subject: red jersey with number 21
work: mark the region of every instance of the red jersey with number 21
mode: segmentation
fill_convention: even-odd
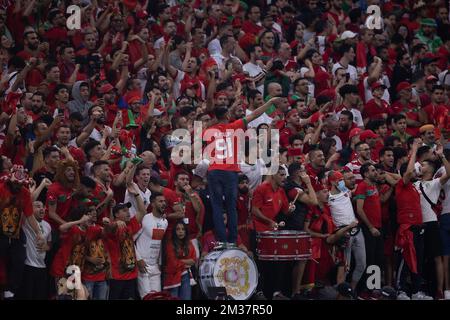
[[[240,172],[240,169],[238,164],[237,153],[238,147],[236,139],[234,138],[235,130],[241,129],[244,130],[246,126],[244,119],[239,119],[229,124],[223,124],[223,123],[212,126],[205,131],[204,140],[209,143],[205,150],[210,150],[211,157],[208,171],[213,170],[219,170]]]

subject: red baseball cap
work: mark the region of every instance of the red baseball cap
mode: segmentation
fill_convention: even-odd
[[[360,133],[360,140],[362,141],[366,141],[368,139],[375,139],[379,137],[380,136],[376,134],[371,130],[365,130]]]
[[[336,182],[344,179],[344,177],[342,173],[338,171],[331,171],[329,175],[328,176],[328,181],[331,185],[332,182]]]
[[[355,136],[360,134],[363,130],[359,128],[354,128],[350,130],[349,135],[349,139],[353,138]]]
[[[427,76],[425,80],[426,80],[426,82],[438,81],[438,80],[435,76],[431,75],[430,75],[428,76]]]
[[[404,90],[408,90],[413,88],[412,87],[410,83],[406,81],[403,81],[398,84],[396,88],[397,92]]]
[[[377,82],[372,83],[371,88],[371,90],[377,90],[375,89],[382,87],[380,88],[386,89],[386,86],[385,85],[381,83],[376,81]]]
[[[100,89],[99,90],[101,94],[104,94],[109,92],[113,90],[114,90],[114,88],[111,84],[107,83],[103,85],[102,85]]]

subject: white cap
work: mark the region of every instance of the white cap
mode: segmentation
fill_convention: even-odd
[[[206,178],[208,169],[210,162],[208,159],[202,159],[195,169],[193,169],[193,174],[200,177],[200,178],[204,179]]]
[[[341,34],[340,39],[343,40],[349,39],[353,38],[357,36],[357,34],[351,31],[347,31],[349,30],[345,31]]]

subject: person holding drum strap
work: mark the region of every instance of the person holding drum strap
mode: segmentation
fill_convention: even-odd
[[[278,225],[275,219],[280,212],[287,214],[292,213],[295,209],[295,205],[288,202],[286,194],[283,188],[285,184],[287,172],[284,168],[280,166],[276,174],[256,188],[253,195],[252,204],[252,218],[256,232],[260,232],[278,229]],[[283,274],[286,264],[285,262],[271,261],[264,261],[256,260],[262,278],[260,282],[261,286],[266,297],[270,297],[276,300],[284,300],[288,299],[282,293]],[[256,254],[256,234],[252,235],[253,250]]]
[[[352,224],[356,219],[351,199],[351,193],[347,188],[342,173],[338,171],[331,171],[328,176],[328,181],[330,185],[330,189],[329,204],[333,221],[337,228],[341,228]],[[352,254],[355,260],[355,268],[352,275],[351,285],[354,291],[366,267],[366,259],[365,244],[363,235],[357,228],[353,228],[355,232],[351,232],[351,236],[348,244],[345,250],[347,273],[349,270]],[[345,279],[338,279],[338,283],[343,282]]]

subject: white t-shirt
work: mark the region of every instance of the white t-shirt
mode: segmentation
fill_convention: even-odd
[[[342,150],[342,141],[340,137],[336,135],[335,135],[331,138],[334,139],[336,142],[336,151],[338,151]],[[322,133],[322,138],[325,138],[326,137],[324,133]]]
[[[414,183],[415,188],[416,188],[420,195],[420,199],[422,214],[423,222],[437,221],[437,217],[430,204],[425,198],[422,193],[420,189],[420,184],[421,182],[425,193],[432,202],[437,204],[442,186],[439,178],[428,181],[418,181]]]
[[[248,73],[250,77],[256,77],[262,73],[263,73],[263,69],[258,65],[251,62],[249,62],[243,65],[243,71]],[[264,84],[260,85],[261,86],[256,87],[256,88],[264,97]]]
[[[336,226],[339,227],[350,225],[352,222],[356,220],[351,200],[351,195],[350,191],[346,192],[341,192],[334,195],[330,193],[328,200],[333,221]]]
[[[102,138],[102,134],[101,133],[97,128],[94,128],[90,136],[90,138],[91,138],[99,142],[100,142]],[[112,130],[112,128],[108,126],[105,126],[106,130],[108,134],[111,134]]]
[[[132,196],[127,189],[125,195],[124,199],[124,203],[130,202],[131,203],[131,207],[129,209],[131,219],[132,218],[136,215],[137,211],[137,205],[136,198],[133,194]],[[140,195],[142,198],[144,202],[145,209],[146,211],[148,207],[150,203],[150,201],[151,191],[148,189],[144,190],[146,191],[144,192],[139,188]]]
[[[222,47],[221,47],[219,39],[216,38],[209,42],[208,47],[208,49],[210,56],[217,54],[220,54],[222,51]]]
[[[161,37],[155,41],[154,46],[155,49],[159,49],[161,48],[161,44],[165,41],[164,38],[165,37]]]
[[[443,199],[442,204],[442,210],[441,214],[446,214],[450,213],[450,181],[449,179],[442,187],[442,188],[444,191],[445,195],[445,199]],[[445,174],[445,168],[443,167],[441,167],[436,173],[434,178],[439,178]]]
[[[45,260],[46,252],[39,252],[36,247],[37,243],[35,233],[28,220],[26,219],[23,226],[23,230],[27,239],[26,244],[26,254],[25,265],[37,268],[46,268]],[[51,228],[49,224],[45,220],[41,220],[38,224],[41,230],[43,237],[47,243],[52,241],[51,233]]]
[[[357,81],[358,73],[357,74],[357,69],[353,66],[349,64],[347,68],[346,68],[338,62],[334,64],[332,68],[332,74],[334,75],[336,70],[339,68],[342,68],[347,71],[345,72],[350,74],[350,79]]]
[[[144,215],[142,222],[142,228],[138,233],[135,240],[135,245],[137,260],[143,259],[147,265],[156,265],[161,264],[160,256],[161,248],[161,243],[166,230],[168,225],[167,219],[155,217],[152,213]]]
[[[262,115],[250,122],[249,122],[247,126],[250,128],[257,128],[260,124],[264,123],[270,125],[273,120],[267,113],[263,113]],[[247,109],[246,112],[246,116],[250,115],[252,112],[251,110]]]
[[[252,193],[256,188],[256,187],[262,183],[262,180],[263,170],[265,166],[262,159],[257,159],[256,163],[254,165],[248,164],[244,162],[240,164],[240,168],[242,173],[246,175],[249,179],[249,189]]]

